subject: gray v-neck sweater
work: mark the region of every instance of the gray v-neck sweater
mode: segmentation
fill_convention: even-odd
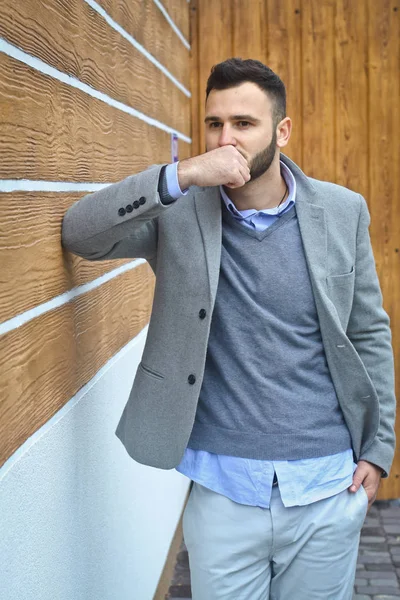
[[[351,438],[343,417],[326,361],[313,294],[298,224],[295,206],[264,231],[254,231],[237,221],[222,202],[222,250],[219,282],[211,326],[205,369],[194,426],[188,444],[190,448],[220,454],[264,460],[294,460],[330,455],[351,448]]]

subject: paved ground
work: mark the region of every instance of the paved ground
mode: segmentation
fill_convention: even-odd
[[[400,600],[400,499],[391,501],[376,501],[368,513],[362,530],[353,600]],[[173,580],[165,600],[187,600],[191,599],[190,575],[187,551],[183,541],[178,554]]]

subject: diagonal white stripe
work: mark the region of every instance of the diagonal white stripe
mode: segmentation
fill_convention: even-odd
[[[6,321],[0,323],[0,335],[7,333],[46,313],[59,307],[73,300],[77,297],[93,290],[114,278],[147,262],[143,259],[136,259],[105,274],[88,283],[81,285],[66,292],[50,300],[20,314]]]
[[[164,7],[159,0],[154,0],[154,2],[159,9],[160,10],[167,21],[176,34],[180,39],[186,48],[190,50],[190,45],[189,43],[183,35],[182,33],[176,25]]]
[[[190,91],[185,87],[154,57],[138,42],[129,34],[114,20],[106,12],[95,0],[83,0],[107,21],[106,22],[139,51],[171,80],[187,97],[191,97]]]
[[[45,63],[41,60],[28,54],[9,43],[5,39],[0,37],[0,51],[21,62],[72,87],[79,89],[89,95],[96,98],[101,101],[143,121],[151,125],[169,133],[176,133],[179,138],[188,143],[191,143],[191,139],[182,133],[178,132],[165,124],[123,103],[116,100],[104,93],[97,90],[75,78],[60,71]]]
[[[33,180],[0,180],[0,192],[13,192],[17,191],[32,192],[88,192],[97,191],[111,185],[111,183],[97,183],[65,182]]]

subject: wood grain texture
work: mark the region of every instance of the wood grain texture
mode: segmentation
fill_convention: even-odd
[[[267,41],[268,35],[265,0],[250,0],[246,3],[241,0],[232,0],[231,8],[232,12],[232,38],[233,50],[232,55],[244,59],[251,58],[266,63],[267,59]]]
[[[75,287],[87,283],[129,261],[130,260],[113,260],[98,262],[85,261],[79,257],[63,251],[61,244],[61,225],[63,217],[68,208],[85,194],[31,193],[0,193],[0,262],[1,278],[0,295],[1,323],[23,312],[41,304]]]
[[[368,130],[366,126],[368,119],[368,74],[367,70],[368,54],[368,15],[366,10],[354,10],[354,3],[350,0],[337,0],[335,8],[335,56],[334,60],[336,85],[333,93],[336,97],[336,126],[334,131],[336,139],[335,150],[336,155],[334,163],[336,168],[334,181],[362,194],[365,198],[369,198],[368,173]]]
[[[302,3],[302,46],[303,66],[302,70],[303,88],[303,136],[304,140],[303,159],[306,166],[308,175],[323,180],[334,181],[336,173],[335,162],[336,153],[335,141],[336,97],[335,66],[334,12],[336,0],[310,0]]]
[[[205,96],[207,80],[213,65],[233,56],[232,19],[232,14],[230,2],[207,0],[198,0],[199,37],[202,39],[199,46],[199,68],[198,72],[199,108],[198,117],[200,125],[199,132],[200,136],[199,144],[201,153],[205,151],[204,119],[205,111]]]
[[[190,33],[189,14],[189,2],[186,0],[161,0],[161,3],[167,11],[169,15],[183,35],[188,42],[189,40]]]
[[[397,399],[400,400],[400,176],[399,167],[400,163],[398,133],[400,129],[399,107],[400,89],[400,10],[395,11],[393,3],[388,0],[383,0],[378,3],[368,0],[368,76],[369,80],[368,93],[368,161],[369,183],[369,205],[371,216],[371,237],[384,300],[384,305],[390,316],[395,354]],[[382,490],[379,497],[400,498],[400,453],[398,448],[395,458],[391,477],[383,483]],[[396,428],[397,440],[400,440],[400,420],[398,417]]]
[[[108,360],[142,330],[149,318],[155,279],[146,263],[61,307],[48,313],[1,337],[0,352],[0,466],[30,436],[53,416],[85,383],[89,381]]]
[[[203,126],[200,116],[200,104],[205,100],[199,96],[200,91],[199,87],[200,59],[199,48],[200,46],[198,8],[199,0],[191,0],[190,7],[190,38],[191,50],[190,54],[191,72],[191,90],[192,94],[191,101],[191,124],[192,156],[196,156],[202,153],[201,144],[201,138]]]
[[[190,85],[190,78],[189,51],[183,44],[152,0],[98,0],[98,2],[111,17],[143,46],[181,82],[187,89]]]
[[[170,134],[106,104],[80,91],[60,82],[2,54],[0,58],[0,78],[2,82],[0,97],[3,120],[0,142],[0,178],[63,181],[100,182],[113,182],[139,171],[156,162],[171,162]],[[190,154],[190,145],[186,143],[187,150]]]
[[[189,136],[190,132],[190,99],[161,71],[108,24],[103,17],[91,9],[87,3],[80,0],[47,0],[43,2],[34,1],[18,3],[7,3],[2,12],[0,23],[0,33],[6,40],[64,73],[72,76],[92,87],[152,117]],[[182,46],[181,52],[187,57],[187,50]]]
[[[303,108],[302,85],[302,55],[301,51],[302,37],[302,27],[301,0],[269,0],[267,3],[265,24],[266,36],[268,43],[266,64],[281,78],[285,85],[287,98],[287,115],[292,119],[292,133],[288,144],[282,151],[300,165],[303,161],[303,123],[302,114]]]

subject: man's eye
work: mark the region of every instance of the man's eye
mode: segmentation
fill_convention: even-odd
[[[211,122],[210,124],[210,128],[215,128],[220,126],[220,123],[216,122]]]
[[[243,127],[245,127],[249,125],[250,125],[250,123],[246,121],[241,121],[237,123],[239,124],[239,125]]]

